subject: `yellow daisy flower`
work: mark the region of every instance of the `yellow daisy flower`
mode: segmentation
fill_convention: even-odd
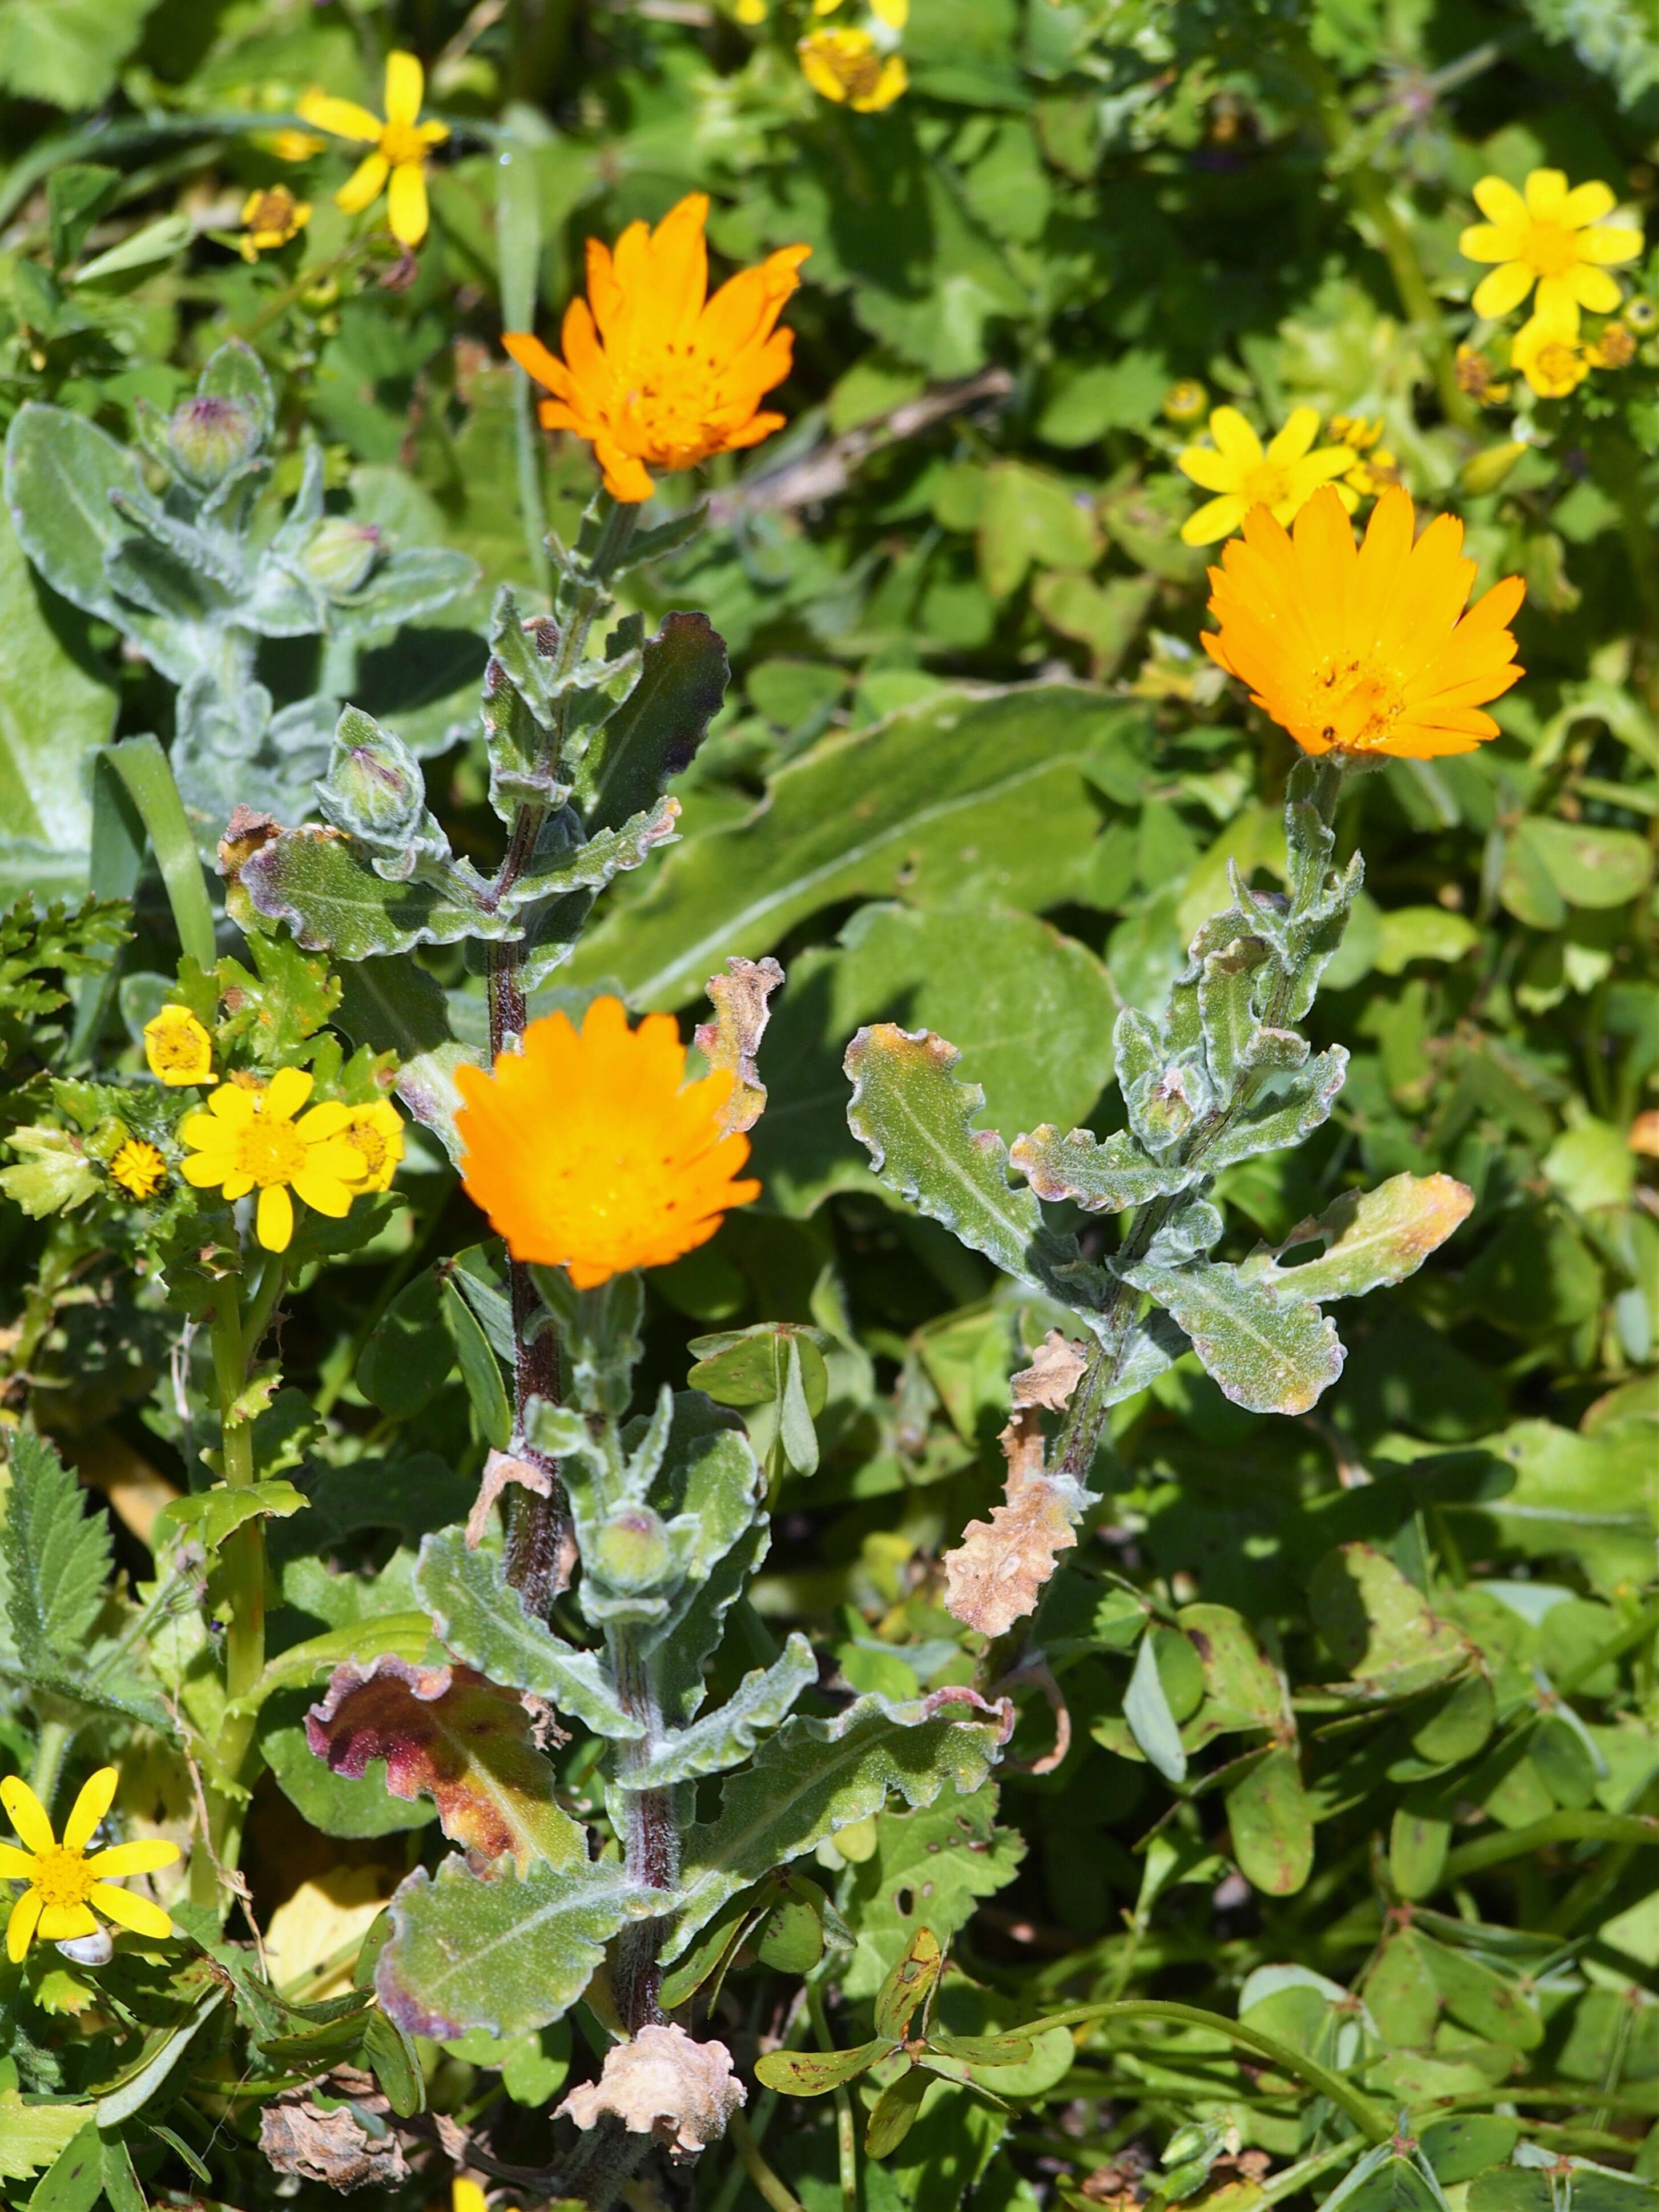
[[[380,1100],[349,1109],[342,1139],[357,1151],[363,1163],[362,1179],[358,1187],[364,1193],[384,1191],[390,1187],[395,1170],[403,1159],[404,1149],[402,1119],[389,1101]]]
[[[892,52],[884,53],[871,33],[858,27],[815,29],[797,43],[801,71],[813,88],[824,98],[862,113],[879,112],[892,105],[908,89],[908,72],[902,56]]]
[[[226,1200],[234,1202],[257,1188],[256,1234],[267,1251],[283,1253],[291,1242],[295,1219],[290,1191],[313,1209],[333,1218],[343,1218],[362,1186],[363,1153],[343,1137],[351,1110],[337,1101],[321,1103],[295,1120],[314,1085],[311,1073],[296,1068],[283,1068],[262,1089],[228,1082],[214,1091],[204,1109],[185,1117],[179,1135],[191,1153],[180,1170],[185,1181],[197,1188],[220,1187]]]
[[[1570,318],[1560,310],[1553,314],[1534,313],[1516,333],[1510,345],[1511,365],[1540,398],[1566,398],[1585,380],[1595,363],[1593,351],[1580,341],[1576,308]]]
[[[672,1017],[651,1014],[633,1031],[619,1000],[602,996],[590,1006],[579,1032],[562,1012],[530,1024],[519,1050],[500,1054],[489,1072],[463,1064],[455,1077],[465,1103],[457,1116],[462,1182],[518,1259],[567,1267],[577,1289],[592,1288],[635,1267],[664,1265],[700,1246],[716,1232],[726,1211],[759,1195],[759,1182],[735,1180],[750,1154],[746,1136],[724,1133],[721,1115],[734,1080],[729,1069],[687,1083],[684,1050]]]
[[[245,261],[254,262],[260,252],[276,250],[291,240],[311,219],[312,204],[300,200],[283,185],[252,191],[244,204],[241,218],[245,231],[239,249]]]
[[[163,1154],[151,1143],[129,1136],[121,1143],[109,1160],[108,1171],[112,1181],[134,1200],[142,1202],[152,1198],[166,1180],[167,1170]]]
[[[1518,307],[1537,285],[1536,313],[1568,318],[1576,334],[1579,308],[1610,314],[1620,305],[1620,290],[1607,267],[1636,258],[1644,246],[1641,232],[1629,225],[1605,225],[1617,202],[1610,187],[1596,180],[1570,190],[1564,172],[1543,167],[1529,173],[1522,192],[1494,175],[1481,179],[1473,195],[1488,222],[1465,228],[1459,240],[1460,251],[1472,260],[1498,264],[1475,288],[1471,302],[1478,316],[1496,320]]]
[[[1277,521],[1287,524],[1321,485],[1340,477],[1353,465],[1353,451],[1342,443],[1312,450],[1319,426],[1319,412],[1310,405],[1294,409],[1283,428],[1264,450],[1256,433],[1238,410],[1225,405],[1212,411],[1208,423],[1212,446],[1189,446],[1177,455],[1177,467],[1200,488],[1220,495],[1196,510],[1182,527],[1182,541],[1194,547],[1215,543],[1237,531],[1253,506],[1266,506]],[[1337,494],[1352,512],[1357,496],[1340,484]]]
[[[151,1073],[167,1087],[179,1087],[207,1081],[212,1070],[212,1042],[207,1029],[189,1009],[180,1005],[165,1004],[143,1030],[147,1063]]]
[[[396,50],[387,56],[385,80],[385,120],[357,103],[327,94],[309,92],[300,100],[298,111],[305,120],[337,137],[369,144],[374,149],[335,196],[337,205],[349,214],[368,208],[388,185],[388,222],[400,243],[412,248],[422,241],[429,223],[424,163],[432,149],[449,137],[447,126],[435,121],[418,121],[424,90],[423,69],[416,56]]]
[[[22,1847],[0,1844],[0,1876],[27,1885],[10,1910],[6,1933],[6,1954],[14,1964],[23,1960],[33,1938],[66,1942],[97,1932],[94,1907],[109,1919],[145,1937],[165,1938],[172,1934],[172,1922],[160,1905],[113,1886],[125,1877],[158,1869],[176,1861],[180,1855],[175,1844],[158,1838],[118,1844],[87,1856],[87,1847],[112,1802],[118,1771],[111,1765],[95,1771],[82,1786],[66,1821],[61,1844],[56,1839],[48,1814],[32,1789],[16,1775],[0,1781],[0,1797]]]

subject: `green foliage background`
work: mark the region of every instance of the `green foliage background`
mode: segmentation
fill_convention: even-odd
[[[1167,419],[1176,380],[1196,379],[1269,430],[1295,405],[1378,418],[1418,504],[1465,517],[1482,580],[1520,570],[1529,598],[1517,625],[1527,674],[1477,755],[1366,777],[1338,823],[1367,880],[1310,1025],[1353,1054],[1333,1119],[1298,1150],[1241,1163],[1221,1179],[1234,1219],[1271,1244],[1348,1188],[1443,1172],[1473,1191],[1468,1221],[1422,1272],[1345,1317],[1349,1355],[1316,1412],[1289,1421],[1224,1400],[1189,1356],[1113,1413],[1101,1498],[1051,1587],[1000,1779],[860,1826],[804,1863],[852,1944],[831,1978],[827,2033],[860,2044],[872,1999],[919,1926],[954,1940],[944,2024],[959,2034],[1140,1996],[1253,2023],[1362,2087],[1380,2108],[1412,2107],[1420,2154],[1352,2161],[1330,2107],[1208,2028],[1050,2029],[1024,2066],[930,2093],[911,2134],[860,2167],[866,2212],[1192,2196],[1240,2211],[1359,2177],[1352,2212],[1650,2202],[1659,2173],[1659,340],[1567,401],[1482,408],[1458,387],[1471,187],[1543,163],[1646,208],[1659,166],[1659,29],[1621,0],[911,0],[910,92],[878,116],[818,100],[800,79],[786,0],[757,29],[702,3],[472,9],[444,0],[0,0],[0,410],[51,400],[125,441],[240,337],[274,380],[277,491],[319,442],[330,513],[451,553],[448,604],[264,641],[256,667],[276,706],[346,696],[412,746],[454,851],[493,851],[476,714],[490,597],[544,604],[543,520],[571,540],[592,484],[586,449],[521,437],[526,396],[498,346],[504,319],[550,334],[580,278],[582,240],[709,193],[711,240],[731,264],[809,242],[787,428],[740,468],[718,465],[709,528],[625,581],[652,626],[671,607],[706,611],[732,662],[725,705],[676,785],[684,842],[613,888],[532,1012],[619,988],[635,1006],[684,1012],[727,955],[776,953],[788,974],[765,1045],[764,1199],[650,1283],[643,1381],[684,1380],[693,1338],[769,1320],[817,1330],[817,1468],[786,1454],[772,1549],[732,1675],[806,1629],[827,1685],[909,1698],[973,1678],[975,1644],[942,1607],[938,1557],[1000,1495],[1009,1379],[1056,1316],[883,1192],[846,1123],[848,1038],[884,1019],[948,1036],[986,1095],[984,1125],[1112,1125],[1112,1020],[1123,1004],[1158,1012],[1233,862],[1260,887],[1282,883],[1288,742],[1243,705],[1197,650],[1205,558],[1180,544],[1188,433]],[[489,1432],[476,1218],[434,1145],[354,1250],[319,1248],[285,1325],[281,1392],[260,1417],[281,1651],[365,1614],[408,1619],[410,1547],[465,1513]],[[0,1243],[0,1371],[7,1422],[27,1421],[117,1500],[116,1562],[135,1583],[149,1559],[130,1510],[135,1467],[198,1480],[175,1323],[106,1210],[46,1218],[92,1177],[80,1139],[14,1143]],[[99,888],[91,757],[113,737],[174,731],[174,690],[32,570],[0,520],[0,892],[74,901]],[[353,244],[337,153],[295,167],[270,136],[309,85],[376,102],[385,52],[416,49],[455,133],[432,173],[432,233],[415,261]],[[301,1872],[413,1861],[425,1808],[361,1794],[307,1759],[299,1688],[266,1707],[250,1878],[263,1914]],[[64,1987],[1,1972],[0,2190],[57,2212],[93,2199],[54,2161],[95,2067]],[[0,1103],[9,1129],[38,1128],[46,1069],[79,1066],[69,995],[104,974],[114,921],[0,920]],[[546,2160],[545,2108],[573,2064],[565,2026],[421,2051],[432,2105],[530,2169]],[[270,2187],[249,2108],[143,2137],[138,2179],[104,2148],[97,2186],[249,2203]],[[783,2031],[804,1952],[781,1897],[708,2014],[745,2069]],[[146,876],[105,1034],[105,1064],[138,1066],[175,954],[161,879]],[[752,2090],[748,2118],[806,2212],[838,2203],[836,2113]],[[333,1018],[365,1087],[374,1054],[408,1042],[348,973],[343,1000],[294,965],[242,981],[259,1005],[320,988],[295,1048]],[[233,252],[243,197],[289,179],[315,204],[295,245],[251,265]],[[157,1749],[153,1691],[120,1689],[105,1720],[156,1762],[149,1813],[183,1831],[189,1779]],[[483,977],[435,951],[456,1036],[482,1042]],[[27,1772],[50,1704],[9,1688],[0,1755]],[[706,2155],[694,2182],[720,2212],[753,2187],[729,2150]],[[70,163],[106,165],[85,224],[44,190]]]

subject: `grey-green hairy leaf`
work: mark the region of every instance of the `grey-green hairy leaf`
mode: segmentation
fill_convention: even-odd
[[[1344,1353],[1334,1327],[1311,1303],[1245,1279],[1238,1270],[1224,1263],[1201,1262],[1186,1267],[1142,1266],[1126,1268],[1127,1279],[1161,1305],[1188,1335],[1200,1360],[1228,1399],[1255,1413],[1297,1413],[1309,1410],[1340,1371]]]

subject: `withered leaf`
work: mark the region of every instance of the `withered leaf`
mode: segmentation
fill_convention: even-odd
[[[733,2074],[730,2051],[718,2040],[698,2042],[677,2025],[644,2027],[630,2041],[614,2045],[606,2054],[600,2080],[574,2087],[557,2109],[585,2130],[592,2128],[603,2115],[613,2115],[632,2133],[650,2134],[667,2147],[675,2163],[687,2162],[723,2135],[733,2108],[746,2102],[746,2088]]]
[[[769,1018],[769,996],[784,982],[784,969],[770,955],[757,963],[736,957],[727,959],[726,973],[710,978],[706,993],[716,1009],[714,1020],[697,1025],[694,1040],[713,1070],[731,1070],[736,1080],[720,1119],[724,1133],[746,1132],[758,1121],[767,1102],[767,1088],[759,1078],[757,1062],[760,1043]]]
[[[1059,1411],[1068,1401],[1088,1363],[1085,1353],[1057,1328],[1050,1329],[1033,1356],[1031,1364],[1012,1376],[1012,1401],[1015,1408],[1041,1407]]]

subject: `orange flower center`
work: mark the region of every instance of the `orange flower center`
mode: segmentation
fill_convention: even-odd
[[[874,97],[880,84],[883,64],[881,54],[873,48],[854,52],[840,46],[821,49],[822,58],[852,100]]]
[[[84,1856],[55,1844],[52,1850],[36,1856],[29,1882],[48,1908],[67,1908],[86,1904],[96,1878],[89,1872]]]
[[[279,186],[262,193],[256,200],[248,216],[247,228],[258,232],[281,232],[288,230],[293,222],[296,204],[292,194],[284,187]]]
[[[234,1156],[237,1170],[251,1176],[258,1188],[289,1185],[306,1166],[307,1148],[291,1121],[259,1116],[238,1133]]]
[[[1523,258],[1540,276],[1548,278],[1565,275],[1576,266],[1579,258],[1578,234],[1559,222],[1532,222],[1527,237]]]
[[[1328,661],[1315,673],[1314,719],[1322,718],[1321,734],[1328,744],[1349,750],[1362,750],[1379,745],[1387,739],[1401,713],[1404,702],[1401,681],[1395,672],[1370,661]]]

